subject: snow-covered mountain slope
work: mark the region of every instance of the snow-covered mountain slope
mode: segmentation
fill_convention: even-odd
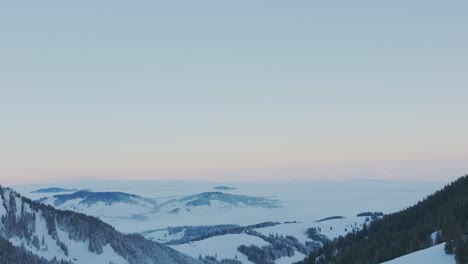
[[[444,247],[445,243],[444,243],[422,250],[414,252],[410,254],[382,263],[383,264],[456,264],[454,255],[449,255],[444,252]]]
[[[298,239],[301,243],[305,243],[311,240],[307,234],[307,229],[311,228],[315,228],[318,230],[320,230],[319,233],[329,239],[333,239],[345,235],[349,232],[356,231],[361,229],[364,223],[370,221],[370,220],[365,217],[350,216],[337,219],[333,219],[325,221],[316,222],[312,223],[308,222],[291,222],[281,223],[277,225],[262,228],[254,229],[257,231],[265,235],[274,234],[278,234],[289,235],[293,236]]]
[[[355,217],[332,219],[315,223],[313,227],[317,232],[314,237],[309,237],[307,231],[311,227],[310,223],[294,222],[277,223],[273,222],[249,226],[234,226],[230,225],[197,227],[182,227],[156,230],[153,232],[145,234],[145,236],[156,241],[165,242],[175,249],[192,256],[218,255],[227,258],[235,258],[245,263],[253,263],[252,261],[248,261],[248,257],[239,250],[239,246],[252,246],[263,247],[268,246],[272,247],[272,252],[276,252],[277,256],[265,261],[271,261],[267,263],[290,263],[304,259],[308,252],[316,247],[321,247],[326,238],[332,239],[350,232],[360,230],[365,222],[370,222],[370,218],[353,216]],[[265,256],[259,256],[257,260],[262,258]],[[249,249],[252,251],[256,249]]]
[[[71,262],[61,260],[60,262],[55,259],[51,260],[46,259],[37,255],[35,255],[23,247],[18,247],[14,246],[11,242],[4,238],[0,236],[0,263],[5,264],[13,264],[23,263],[27,264],[31,263],[38,264],[71,264]]]
[[[174,249],[192,256],[198,256],[217,255],[224,258],[237,259],[245,263],[252,263],[245,254],[241,253],[238,248],[243,245],[248,246],[254,245],[258,247],[271,246],[278,250],[281,248],[286,249],[290,248],[294,251],[288,255],[283,255],[275,259],[273,263],[290,263],[301,260],[305,257],[308,252],[316,246],[321,246],[317,239],[315,244],[309,245],[314,241],[307,234],[307,229],[311,226],[308,224],[293,222],[285,223],[262,223],[267,227],[244,228],[242,232],[238,233],[232,233],[222,234],[230,229],[237,231],[242,230],[242,227],[220,226],[215,228],[217,232],[211,232],[208,227],[189,228],[185,227],[176,228],[177,233],[172,230],[161,230],[148,234],[147,237],[160,241],[165,241],[171,245]],[[359,230],[367,219],[360,217],[335,219],[327,221],[316,222],[315,227],[321,235],[326,234],[331,239],[355,230]],[[206,238],[199,240],[195,235],[194,239],[180,244],[179,241],[186,241],[187,232],[194,233],[194,232],[201,233],[203,229],[207,230],[205,234]],[[293,236],[293,240],[285,239],[289,236]],[[210,237],[209,233],[219,233]],[[297,243],[293,242],[297,237]]]
[[[34,254],[49,260],[60,259],[74,263],[172,263],[197,263],[198,261],[175,251],[169,248],[147,240],[140,236],[134,235],[124,235],[105,223],[95,218],[69,211],[61,211],[33,201],[23,197],[11,189],[0,187],[0,235],[10,241],[14,246],[23,247]]]

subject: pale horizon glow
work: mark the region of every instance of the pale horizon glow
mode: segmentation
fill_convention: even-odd
[[[468,173],[468,94],[468,1],[413,1],[325,3],[305,1],[237,1],[233,2],[203,1],[162,2],[152,1],[121,1],[31,2],[27,5],[14,2],[3,3],[0,9],[0,184],[90,178],[204,180],[281,180],[291,171],[290,178],[296,180],[315,179],[327,167],[322,177],[332,179],[360,178],[360,175],[333,175],[333,168],[362,167],[376,169],[365,177],[380,179],[411,177],[409,172],[421,171],[414,179],[454,178],[454,173]],[[400,175],[390,175],[372,164],[390,164]],[[269,173],[253,173],[280,170],[281,177]],[[413,164],[405,173],[406,164]],[[443,175],[435,177],[434,170]]]

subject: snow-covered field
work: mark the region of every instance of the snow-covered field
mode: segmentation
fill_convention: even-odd
[[[306,241],[311,240],[307,237],[306,230],[312,227],[320,228],[321,232],[320,233],[330,238],[334,238],[352,231],[353,228],[360,229],[365,221],[366,221],[366,217],[361,217],[351,216],[344,218],[340,219],[336,219],[319,222],[307,222],[287,223],[283,223],[278,225],[262,228],[254,229],[265,235],[276,234],[290,235],[296,237],[301,243],[305,243]]]
[[[198,258],[200,254],[203,257],[208,255],[211,256],[215,256],[216,255],[218,259],[222,259],[226,258],[231,259],[237,259],[243,262],[244,264],[253,262],[248,261],[246,256],[237,251],[237,247],[244,244],[249,245],[254,244],[259,246],[268,245],[270,244],[267,241],[255,236],[244,234],[229,234],[225,235],[212,237],[201,241],[192,242],[180,245],[173,246],[171,247],[181,252],[196,258]]]
[[[330,238],[345,234],[355,228],[360,228],[367,218],[355,216],[364,211],[390,213],[406,208],[442,187],[445,183],[437,182],[384,181],[365,180],[340,182],[264,183],[228,183],[194,182],[130,181],[103,181],[68,182],[17,186],[12,186],[25,196],[35,199],[46,197],[45,201],[49,201],[53,206],[53,195],[68,193],[34,193],[33,191],[48,187],[57,187],[95,192],[122,192],[135,195],[155,202],[156,206],[152,208],[139,200],[136,204],[119,202],[113,203],[96,202],[96,204],[84,205],[78,199],[61,204],[58,208],[75,210],[96,216],[114,226],[122,232],[146,233],[148,238],[161,242],[183,238],[184,232],[169,234],[166,228],[181,226],[200,226],[233,224],[243,226],[257,224],[263,222],[280,222],[278,225],[254,229],[264,235],[274,235],[293,236],[303,243],[310,240],[306,234],[307,228],[314,227],[320,228],[322,234]],[[203,240],[172,246],[176,250],[195,257],[210,255],[217,255],[219,259],[236,257],[244,263],[249,263],[246,256],[237,251],[237,247],[241,244],[262,246],[269,243],[259,237],[241,233],[214,236]],[[296,251],[293,257],[282,257],[275,263],[289,263],[302,259],[304,255]],[[264,199],[275,206],[259,206],[246,199]],[[317,222],[315,221],[332,216],[343,216],[344,218]],[[190,207],[188,201],[197,204]],[[219,199],[219,192],[224,200]]]

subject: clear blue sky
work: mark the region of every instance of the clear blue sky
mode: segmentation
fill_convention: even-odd
[[[0,6],[0,180],[24,181],[53,178],[144,175],[155,178],[162,177],[167,173],[186,173],[215,170],[224,171],[253,168],[275,168],[392,162],[468,160],[468,1],[462,1],[91,1],[4,1]]]

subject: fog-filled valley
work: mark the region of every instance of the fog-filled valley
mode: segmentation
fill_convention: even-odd
[[[408,208],[443,187],[445,183],[438,181],[423,182],[394,180],[315,181],[296,183],[225,183],[215,182],[94,180],[22,185],[14,186],[14,190],[30,199],[22,198],[8,189],[3,189],[2,236],[14,245],[50,261],[61,260],[77,263],[103,263],[103,261],[115,263],[163,263],[187,261],[211,263],[291,263],[301,261],[312,252],[319,252],[330,241],[360,232],[391,214]],[[116,237],[126,240],[125,236],[134,236],[139,242],[157,248],[158,254],[140,256],[128,255],[126,243],[116,245]],[[455,263],[453,255],[446,257],[442,246],[426,251],[439,257],[428,257],[425,263],[439,263],[441,258],[449,261],[443,263]],[[110,231],[101,233],[89,230],[105,224]],[[388,263],[403,263],[407,260],[402,257]],[[429,235],[433,236],[437,230],[433,230]],[[169,257],[175,253],[174,261]],[[86,220],[75,221],[78,217]],[[85,215],[96,217],[87,219]],[[81,213],[75,217],[73,212]]]

